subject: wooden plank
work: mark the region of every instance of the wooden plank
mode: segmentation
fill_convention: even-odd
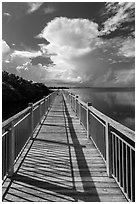
[[[38,135],[36,133],[32,141],[32,145],[30,149],[25,150],[26,155],[22,156],[26,156],[17,170],[16,174],[12,177],[12,181],[8,179],[3,186],[3,201],[8,202],[12,201],[17,202],[28,202],[35,201],[35,202],[42,201],[49,202],[53,201],[62,202],[60,201],[69,202],[75,201],[88,202],[125,202],[127,201],[113,178],[107,176],[105,164],[97,150],[92,142],[86,138],[86,133],[82,126],[79,123],[78,119],[67,103],[67,112],[65,112],[63,99],[61,95],[58,95],[49,113],[40,125]]]

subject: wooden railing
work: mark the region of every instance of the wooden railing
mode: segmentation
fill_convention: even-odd
[[[63,90],[63,92],[66,98],[71,105],[72,108],[78,117],[81,124],[83,125],[87,132],[87,138],[91,138],[102,157],[106,165],[107,173],[109,177],[114,177],[119,186],[126,197],[130,201],[135,201],[135,132],[126,127],[110,118],[93,107],[91,103],[86,103],[78,99],[78,97],[73,94]]]
[[[38,125],[39,125],[45,113],[47,113],[51,106],[57,94],[57,91],[56,91],[45,97],[39,101],[34,104],[32,103],[29,104],[29,107],[20,112],[7,120],[3,122],[2,127],[2,177],[3,181],[7,176],[12,176],[14,172],[14,166],[24,148],[28,142],[33,136],[33,133]]]

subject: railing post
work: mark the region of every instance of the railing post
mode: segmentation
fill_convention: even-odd
[[[14,123],[12,120],[9,134],[9,166],[8,173],[9,177],[13,176],[14,172],[14,165],[15,151],[15,132]]]
[[[110,126],[108,122],[106,122],[105,132],[106,142],[106,161],[107,169],[107,173],[109,177],[112,177],[112,149],[111,145],[112,143],[111,139]]]
[[[71,93],[69,93],[69,102],[71,106]]]
[[[41,122],[41,101],[39,104],[39,119],[40,117],[39,125]]]
[[[72,109],[72,94],[70,92],[70,103]]]
[[[79,123],[81,123],[81,103],[79,101]]]
[[[44,101],[44,115],[46,111],[46,96],[43,97]]]
[[[71,94],[69,92],[69,102],[71,105]]]
[[[50,95],[49,98],[49,109],[51,104],[50,103],[51,99],[50,101]]]
[[[89,110],[89,106],[92,106],[92,103],[91,102],[87,102],[87,137],[89,140],[89,135],[90,137],[89,132],[90,123]]]
[[[47,101],[46,96],[44,96],[44,113],[46,113],[46,111]]]
[[[47,99],[48,101],[47,105],[48,103],[48,111],[50,108],[50,100],[49,95]]]
[[[33,135],[33,103],[30,103],[28,104],[31,109],[30,110],[30,122],[31,120],[30,124],[31,122],[30,126],[31,132],[31,136],[30,136],[32,139]]]
[[[77,102],[78,96],[76,94],[75,99],[75,113],[77,116],[77,111],[76,106],[77,108]]]

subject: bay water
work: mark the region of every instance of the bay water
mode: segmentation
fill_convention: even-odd
[[[73,88],[69,89],[69,92],[73,93],[76,95],[78,95],[79,99],[80,99],[85,102],[91,102],[94,107],[106,115],[118,122],[124,125],[133,130],[135,130],[135,91],[124,89],[107,89],[97,88],[99,89],[93,88]]]

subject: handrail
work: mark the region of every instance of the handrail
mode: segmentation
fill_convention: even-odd
[[[123,125],[109,117],[100,111],[95,108],[96,107],[90,106],[89,105],[88,109],[102,120],[106,121],[104,122],[109,122],[111,126],[117,129],[119,129],[119,131],[121,131],[124,135],[130,139],[135,142],[135,132],[129,128]],[[76,100],[85,107],[86,110],[87,107],[87,103],[86,103],[83,101],[79,99]],[[75,95],[71,93],[71,95],[74,99],[74,101],[76,96]]]
[[[6,127],[6,126],[10,126],[8,125],[13,121],[17,120],[18,119],[30,111],[30,107],[28,107],[26,108],[13,116],[9,118],[2,123],[2,129]],[[40,104],[42,102],[43,102],[44,99],[48,99],[53,93],[52,93],[47,96],[41,99],[33,104],[33,108]]]
[[[33,137],[33,133],[41,121],[43,117],[49,110],[58,92],[59,91],[54,91],[54,92],[33,104],[34,103],[30,103],[28,107],[22,111],[13,116],[2,123],[2,176],[4,181],[7,176],[12,176],[14,172],[14,165],[28,141]]]
[[[82,101],[75,95],[63,89],[63,94],[66,98],[66,99],[70,104],[73,110],[79,119],[80,123],[83,125],[87,132],[87,138],[90,138],[92,140],[103,159],[106,165],[107,173],[109,177],[113,177],[116,181],[124,194],[129,201],[135,201],[135,132],[107,116],[92,106],[91,102],[86,103]]]
[[[30,107],[27,107],[27,108],[21,111],[13,116],[6,120],[2,123],[2,129],[4,129],[8,127],[9,125],[10,127],[10,123],[13,121],[16,121],[17,120],[21,117],[28,113],[30,111]]]

